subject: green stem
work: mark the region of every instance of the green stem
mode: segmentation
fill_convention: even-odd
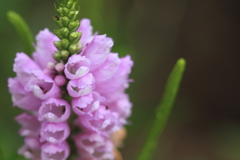
[[[16,31],[19,35],[23,44],[24,50],[29,56],[34,50],[34,48],[32,44],[34,41],[34,39],[28,26],[21,16],[18,14],[12,11],[8,11],[7,14],[8,19],[10,22],[14,27]]]
[[[168,79],[167,83],[165,87],[165,90],[160,103],[157,108],[155,120],[150,129],[150,132],[145,143],[145,144],[142,149],[138,158],[138,160],[150,160],[153,153],[156,147],[158,142],[158,138],[159,138],[165,126],[172,108],[175,98],[177,94],[182,77],[185,67],[186,63],[184,59],[179,59],[176,63]]]

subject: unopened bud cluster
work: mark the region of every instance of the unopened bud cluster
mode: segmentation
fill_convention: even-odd
[[[76,18],[79,12],[76,8],[77,2],[73,0],[64,0],[60,2],[58,7],[55,5],[56,10],[59,16],[54,16],[53,18],[54,20],[60,28],[61,29],[55,30],[54,29],[54,33],[59,37],[60,41],[54,41],[55,46],[58,50],[54,55],[55,60],[59,61],[61,60],[66,61],[69,57],[70,56],[74,54],[79,53],[80,49],[81,49],[78,43],[81,37],[81,32],[76,32],[76,31],[79,27],[80,23],[78,19],[77,21]]]

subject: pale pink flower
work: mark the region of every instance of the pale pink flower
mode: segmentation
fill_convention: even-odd
[[[45,120],[51,122],[55,122],[57,123],[66,121],[69,118],[70,114],[70,106],[67,102],[67,101],[61,99],[51,98],[42,102],[42,104],[38,112],[38,120],[41,121]]]
[[[84,56],[76,55],[72,55],[68,60],[68,62],[66,63],[64,72],[67,78],[70,79],[76,79],[81,77],[87,74],[90,70],[91,61]]]
[[[42,145],[41,152],[41,156],[42,160],[66,160],[69,155],[70,150],[68,144],[64,141],[65,142],[55,144],[47,142]]]
[[[83,96],[88,94],[94,89],[95,85],[95,80],[92,74],[90,73],[88,73],[88,74],[80,78],[76,79],[74,79],[70,80],[67,86],[67,89],[70,96],[74,97],[78,97]]]
[[[47,29],[43,29],[45,30],[40,31],[38,35],[36,37],[36,43],[35,47],[36,51],[33,54],[33,58],[36,63],[41,67],[41,69],[47,68],[48,63],[51,62],[57,62],[53,59],[53,55],[57,50],[53,43],[54,41],[58,41],[59,39],[57,36],[52,33]]]

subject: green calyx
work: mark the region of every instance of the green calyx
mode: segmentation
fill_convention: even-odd
[[[55,8],[58,14],[58,16],[54,16],[53,19],[60,28],[61,29],[54,30],[54,33],[59,37],[60,41],[55,41],[54,43],[55,47],[59,50],[53,55],[54,59],[58,61],[62,61],[66,62],[69,57],[71,55],[79,53],[80,49],[81,49],[78,44],[82,35],[81,32],[76,32],[79,27],[80,23],[80,21],[76,19],[79,12],[76,8],[78,0],[60,0],[59,2],[58,0],[58,5],[55,5]]]

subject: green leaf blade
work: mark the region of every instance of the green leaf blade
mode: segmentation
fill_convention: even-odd
[[[8,11],[7,13],[7,17],[10,22],[14,27],[16,31],[19,35],[23,45],[25,53],[29,55],[34,51],[34,48],[32,44],[34,41],[34,39],[30,30],[28,26],[21,16],[18,14],[12,11]]]
[[[157,145],[158,141],[159,138],[165,126],[172,108],[174,102],[178,91],[184,70],[185,70],[186,62],[185,60],[181,58],[176,63],[168,79],[167,83],[165,87],[164,93],[161,99],[160,103],[157,108],[156,115],[155,119],[150,129],[150,132],[145,143],[145,144],[142,149],[138,158],[138,160],[150,160],[153,153]]]

